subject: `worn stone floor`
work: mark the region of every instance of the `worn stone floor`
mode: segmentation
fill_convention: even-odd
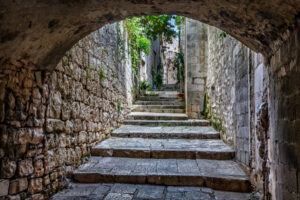
[[[167,186],[142,185],[130,184],[118,184],[120,183],[112,184],[74,184],[74,183],[69,186],[69,188],[58,193],[51,198],[54,200],[246,200],[250,198],[250,194],[246,193],[227,192],[221,191],[213,190],[209,188],[199,187],[189,187]]]

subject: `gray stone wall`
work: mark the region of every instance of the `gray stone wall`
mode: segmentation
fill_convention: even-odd
[[[177,38],[172,38],[172,42],[170,42],[164,41],[164,38],[162,36],[161,45],[161,60],[163,67],[163,84],[166,85],[172,85],[177,84],[177,71],[174,67],[174,64],[176,53],[180,52],[179,51],[179,39]]]
[[[191,118],[200,118],[201,116],[200,112],[203,110],[204,97],[206,81],[207,71],[207,26],[198,21],[186,18],[184,26],[184,34],[181,35],[185,37],[182,42],[184,42],[185,46],[184,52],[185,56],[185,91],[186,111],[190,119]]]
[[[220,36],[222,31],[216,28],[207,25],[208,29],[208,65],[206,90],[207,100],[207,109],[208,118],[214,123],[216,127],[220,132],[223,139],[229,143],[234,144],[235,134],[236,119],[235,112],[236,111],[235,102],[236,93],[235,86],[236,82],[234,54],[233,50],[235,49],[235,55],[240,49],[239,42],[231,37],[226,37]]]
[[[146,80],[151,86],[153,83],[152,72],[153,70],[156,71],[158,64],[159,66],[160,58],[160,48],[161,50],[160,43],[160,37],[158,37],[155,41],[151,41],[150,51],[150,55],[145,55],[143,52],[141,57],[140,74],[140,79],[142,80]]]
[[[251,178],[256,190],[260,191],[265,199],[274,199],[278,200],[287,199],[299,199],[300,183],[299,179],[300,159],[299,152],[300,147],[299,126],[300,122],[298,114],[299,106],[299,88],[300,66],[299,29],[295,32],[291,34],[289,38],[281,48],[269,59],[264,60],[263,56],[252,51],[233,38],[229,36],[225,38],[220,36],[221,31],[209,26],[208,31],[208,63],[207,84],[208,104],[209,116],[213,123],[217,123],[222,133],[223,139],[227,142],[232,144],[236,150],[236,154],[237,160],[241,162],[250,169],[251,174]]]
[[[223,140],[232,145],[236,151],[236,159],[252,170],[252,180],[258,190],[263,190],[263,167],[264,163],[267,159],[265,149],[265,143],[264,134],[260,128],[263,115],[263,107],[265,99],[265,89],[267,84],[265,76],[265,68],[262,55],[255,53],[235,39],[228,35],[226,37],[222,36],[222,31],[216,28],[209,26],[208,31],[208,46],[209,50],[208,59],[207,90],[207,109],[208,117],[216,127],[220,130]]]
[[[0,167],[0,196],[6,196],[10,199],[38,199],[47,198],[49,194],[54,193],[66,185],[66,176],[68,177],[74,168],[83,163],[90,153],[90,148],[100,141],[109,136],[111,129],[118,126],[128,111],[127,91],[125,82],[131,82],[128,76],[129,65],[123,65],[119,50],[122,44],[118,42],[120,32],[117,24],[108,25],[79,41],[63,58],[54,71],[49,72],[36,70],[34,66],[24,60],[17,62],[1,60],[0,86],[0,156],[1,160]]]
[[[250,86],[251,88],[250,81],[250,68],[253,68],[250,64],[250,56],[251,50],[239,42],[233,51],[233,68],[235,71],[235,101],[234,99],[235,112],[234,114],[236,119],[234,128],[235,130],[235,143],[236,155],[237,159],[247,166],[249,166],[250,162]]]
[[[270,168],[271,179],[269,181],[269,189],[274,198],[276,195],[276,200],[291,199],[300,199],[300,94],[299,90],[300,82],[300,21],[298,18],[297,30],[291,33],[288,39],[280,49],[271,57],[269,66],[268,67],[269,82],[267,91],[268,95],[269,124],[268,131],[267,144],[269,149],[268,153],[269,161],[267,167]]]
[[[263,84],[262,79],[264,75],[264,68],[262,56],[252,51],[248,48],[232,37],[228,35],[226,37],[222,36],[222,31],[213,27],[209,26],[208,31],[208,46],[209,50],[208,59],[207,92],[208,104],[207,103],[208,117],[221,132],[223,140],[235,147],[237,159],[250,168],[250,156],[253,155],[253,158],[258,158],[251,151],[251,137],[255,138],[255,133],[257,117],[256,118],[257,108],[262,102],[263,92]],[[252,141],[254,150],[257,141]]]

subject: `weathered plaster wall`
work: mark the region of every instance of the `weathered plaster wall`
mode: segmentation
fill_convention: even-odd
[[[186,111],[190,119],[191,118],[201,118],[201,111],[203,110],[205,87],[206,83],[207,69],[207,25],[200,22],[192,19],[186,18],[182,35],[182,37],[186,38],[182,41],[185,46],[184,61],[185,59],[185,91]]]
[[[41,199],[45,197],[66,185],[65,177],[69,175],[73,168],[81,164],[90,153],[90,148],[109,135],[112,128],[117,126],[124,117],[127,111],[127,98],[128,94],[125,83],[132,80],[126,76],[129,65],[123,65],[118,50],[120,45],[117,39],[119,33],[117,24],[106,26],[83,39],[67,52],[54,71],[49,72],[37,70],[34,66],[24,60],[17,62],[1,61],[0,86],[0,156],[1,160],[0,167],[0,196],[7,195],[8,199]],[[117,109],[119,104],[122,109]]]

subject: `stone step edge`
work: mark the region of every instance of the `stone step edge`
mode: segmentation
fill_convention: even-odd
[[[145,133],[141,132],[129,133],[123,133],[113,132],[112,131],[111,136],[116,137],[122,137],[135,138],[133,137],[142,138],[154,138],[167,139],[167,138],[174,139],[172,138],[181,139],[220,139],[220,133],[218,132],[212,133],[206,134],[208,133]]]
[[[153,125],[157,125],[176,126],[209,126],[210,124],[211,123],[207,120],[196,121],[180,120],[138,120],[130,119],[126,119],[122,122],[125,124],[130,125],[148,125],[148,127],[151,123]]]
[[[136,105],[135,103],[132,107],[132,109],[137,108],[148,108],[163,109],[184,109],[186,108],[182,105]]]
[[[228,151],[207,151],[187,150],[183,150],[161,149],[153,149],[147,150],[149,149],[119,148],[108,148],[94,147],[91,152],[92,156],[109,157],[118,157],[139,158],[143,158],[166,159],[199,159],[222,160],[230,160],[234,158],[235,156],[235,152],[234,150]]]
[[[189,117],[181,116],[159,116],[143,115],[128,115],[126,119],[131,120],[187,120],[188,118]]]
[[[115,174],[91,172],[80,172],[76,170],[73,174],[73,179],[75,182],[86,183],[118,183],[141,184],[161,185],[170,186],[196,186],[212,188],[212,189],[219,190],[237,192],[251,192],[251,186],[250,182],[247,178],[237,177],[235,179],[231,178],[216,177],[212,176],[189,175],[185,175],[171,174],[171,173],[163,175],[154,174],[142,175],[135,175]]]
[[[131,110],[134,112],[146,112],[161,113],[183,113],[181,114],[185,113],[185,109],[167,109],[151,108],[135,108]]]

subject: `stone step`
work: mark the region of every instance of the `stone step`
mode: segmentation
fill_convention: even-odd
[[[184,101],[182,100],[171,100],[173,101],[167,100],[161,100],[159,101],[135,101],[135,103],[133,104],[138,105],[171,105],[180,106],[184,106]]]
[[[203,187],[194,187],[190,186],[186,187],[176,186],[143,185],[135,184],[104,183],[94,183],[90,184],[80,183],[70,183],[65,190],[60,191],[54,195],[51,199],[54,200],[77,200],[75,199],[88,200],[94,199],[100,200],[104,199],[105,200],[246,200],[250,199],[250,193],[243,193],[222,191],[218,191]]]
[[[179,89],[179,85],[175,84],[169,84],[161,86],[160,90],[165,91],[165,90],[170,91],[177,91],[175,90]]]
[[[101,142],[101,143],[96,146],[92,148],[92,156],[113,157],[119,157],[142,158],[158,158],[162,159],[173,158],[200,159],[230,160],[234,158],[235,154],[234,150],[226,144],[221,140],[209,140],[187,139],[170,139],[128,138],[113,137]]]
[[[218,132],[213,128],[209,126],[169,126],[166,122],[165,126],[150,126],[128,125],[123,125],[117,129],[113,131],[111,135],[115,137],[128,137],[151,138],[159,138],[161,139],[166,138],[199,139],[219,139],[220,137],[219,132]]]
[[[153,159],[133,158],[111,157],[91,157],[89,161],[85,164],[81,165],[78,169],[74,171],[73,176],[74,181],[85,183],[123,183],[146,184],[150,184],[170,186],[196,186],[207,187],[218,190],[241,192],[246,192],[250,191],[250,183],[246,174],[238,164],[230,160],[223,161],[217,160],[195,159],[197,160],[187,159]]]
[[[137,107],[139,108],[135,108],[131,111],[138,112],[147,112],[162,113],[185,113],[185,109],[168,109],[152,108],[147,108]]]
[[[133,105],[132,108],[135,109],[184,109],[184,106],[182,105]]]
[[[158,90],[154,91],[146,91],[145,95],[150,95],[148,96],[155,95],[174,95],[178,96],[176,95],[181,94],[177,91],[161,91]]]
[[[138,120],[184,120],[188,119],[188,116],[186,114],[180,113],[161,113],[143,112],[131,112],[128,116],[127,114],[127,119]]]
[[[138,125],[155,126],[209,126],[210,124],[211,123],[207,120],[199,120],[190,119],[186,120],[124,120],[123,124],[124,123],[126,125]]]
[[[141,101],[167,101],[178,100],[182,100],[180,99],[176,96],[140,96],[136,98],[138,99],[136,100]]]

